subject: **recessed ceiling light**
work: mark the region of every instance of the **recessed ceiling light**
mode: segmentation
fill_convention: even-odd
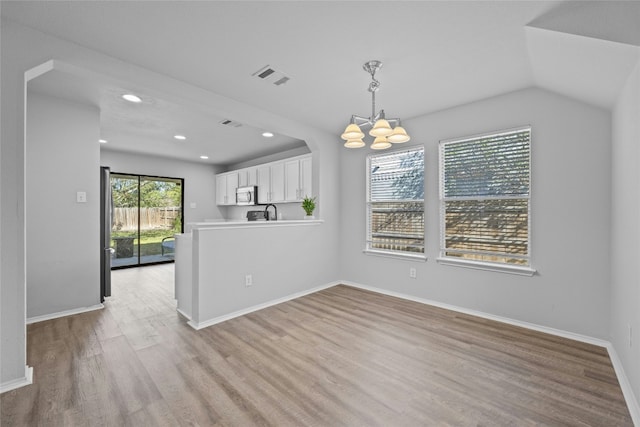
[[[142,101],[142,100],[139,96],[132,94],[126,94],[122,95],[122,98],[130,102],[137,103],[143,102]]]
[[[266,131],[268,132],[264,132],[263,131],[262,136],[269,138],[274,136],[275,135],[271,132]]]
[[[99,139],[99,142],[103,144],[107,143],[107,140],[103,139]]]
[[[205,155],[201,155],[200,158],[203,159],[208,159],[209,157]]]
[[[174,135],[174,138],[178,140],[186,140],[186,137],[183,135]]]

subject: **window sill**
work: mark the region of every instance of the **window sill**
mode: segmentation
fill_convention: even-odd
[[[362,251],[367,255],[379,256],[398,259],[414,261],[419,261],[426,262],[427,258],[425,254],[414,254],[406,253],[390,252],[386,251],[366,249]]]
[[[440,264],[482,270],[526,276],[533,276],[536,272],[536,270],[529,267],[525,267],[517,266],[496,264],[484,262],[457,259],[442,257],[438,257],[436,261]]]

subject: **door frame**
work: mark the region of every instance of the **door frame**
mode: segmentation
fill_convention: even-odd
[[[138,189],[140,188],[141,180],[145,178],[161,180],[171,180],[180,182],[181,190],[180,198],[181,210],[180,214],[181,216],[181,226],[180,233],[184,233],[184,197],[185,195],[184,178],[171,177],[167,176],[161,176],[145,174],[141,174],[122,172],[115,172],[111,171],[110,176],[119,175],[133,177],[137,177],[138,181]],[[135,268],[144,266],[171,263],[175,260],[166,260],[141,263],[140,260],[140,251],[138,247],[137,263],[128,265],[116,266],[111,266],[110,270],[117,270],[129,268]],[[138,212],[138,225],[137,234],[138,246],[140,243],[140,191],[138,191],[138,200],[137,204]]]

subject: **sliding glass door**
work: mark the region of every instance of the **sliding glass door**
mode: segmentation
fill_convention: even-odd
[[[120,268],[168,262],[173,262],[175,245],[174,234],[183,232],[183,180],[178,178],[144,176],[131,174],[111,173],[111,182],[113,205],[113,213],[111,239],[114,250],[111,262],[112,268]]]

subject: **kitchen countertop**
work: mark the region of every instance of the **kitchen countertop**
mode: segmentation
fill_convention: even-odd
[[[291,226],[300,226],[317,225],[322,223],[325,221],[320,219],[308,220],[301,219],[303,220],[286,220],[264,221],[266,220],[258,221],[236,220],[224,221],[189,223],[185,224],[185,231],[186,233],[195,228],[199,229],[222,228],[235,228],[264,227]]]

